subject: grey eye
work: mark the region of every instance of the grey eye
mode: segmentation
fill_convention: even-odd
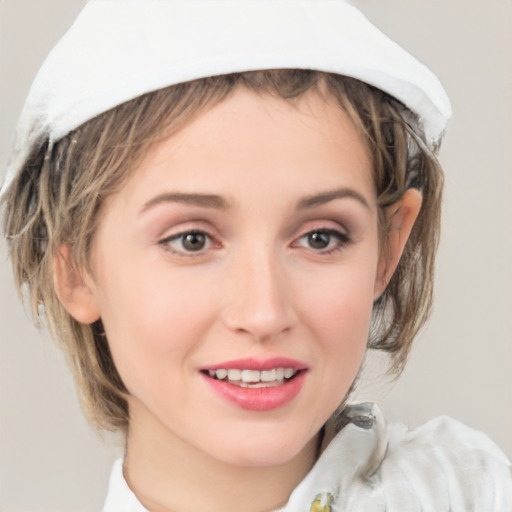
[[[181,243],[184,249],[188,251],[199,251],[205,248],[207,240],[206,235],[200,232],[192,232],[181,235],[182,239]]]
[[[169,250],[175,253],[182,254],[198,252],[209,249],[212,245],[212,239],[207,233],[200,231],[192,230],[173,235],[161,241],[160,244]]]
[[[332,234],[327,232],[312,232],[307,235],[307,240],[310,247],[314,249],[324,249],[328,247],[331,242]]]
[[[304,234],[298,241],[296,245],[302,247],[312,250],[320,254],[328,254],[344,247],[350,244],[351,240],[349,235],[334,229],[317,229]]]

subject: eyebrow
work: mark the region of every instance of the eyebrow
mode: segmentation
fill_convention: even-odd
[[[364,196],[355,190],[350,188],[342,188],[339,189],[323,192],[306,197],[298,202],[296,209],[300,210],[317,207],[325,204],[336,199],[340,199],[349,198],[354,199],[370,210],[370,207]]]
[[[221,210],[229,209],[229,205],[225,199],[218,195],[212,194],[192,193],[170,192],[166,192],[158,195],[146,202],[141,209],[140,213],[144,212],[158,204],[165,203],[179,203],[206,208],[211,208]],[[302,210],[317,207],[337,199],[349,198],[354,199],[370,210],[367,200],[361,194],[354,190],[349,188],[344,188],[323,192],[305,197],[297,203],[296,210]]]
[[[228,209],[228,202],[220,196],[212,194],[189,193],[171,192],[167,192],[156,196],[144,204],[140,212],[141,214],[156,205],[162,203],[171,203],[175,202],[200,207],[218,209]]]

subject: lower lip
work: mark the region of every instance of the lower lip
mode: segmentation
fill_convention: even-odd
[[[267,411],[281,407],[292,401],[301,389],[305,381],[306,371],[302,371],[289,381],[277,386],[258,388],[244,388],[222,381],[214,379],[202,374],[204,379],[221,398],[245,410],[260,411]]]

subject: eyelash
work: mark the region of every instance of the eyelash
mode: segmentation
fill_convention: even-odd
[[[202,255],[204,251],[214,245],[215,241],[211,235],[202,230],[193,229],[178,233],[159,241],[159,244],[163,246],[164,249],[178,255],[183,255],[187,257],[193,257]],[[207,247],[195,251],[183,249],[176,249],[172,247],[171,242],[182,240],[181,241],[182,248],[185,238],[190,235],[205,237]]]
[[[216,244],[216,240],[209,234],[203,230],[193,229],[177,233],[158,242],[166,250],[178,255],[189,257],[195,257],[203,255],[204,251],[209,249]],[[351,244],[352,240],[349,235],[338,230],[325,228],[320,228],[309,231],[298,238],[292,243],[292,247],[300,246],[300,241],[305,240],[314,235],[327,235],[329,238],[329,245],[332,241],[333,237],[336,241],[335,247],[324,249],[316,249],[312,247],[305,247],[311,249],[316,253],[322,255],[327,255],[335,253],[341,250]],[[205,246],[196,251],[184,249],[183,244],[186,236],[199,236],[204,237],[205,242]],[[172,247],[171,242],[180,241],[182,248],[178,249]]]
[[[332,238],[330,238],[329,243],[331,243],[333,237],[337,242],[333,248],[313,250],[317,253],[321,255],[327,255],[335,253],[341,250],[351,244],[352,240],[348,234],[342,232],[335,229],[325,228],[321,228],[312,230],[306,233],[297,239],[298,241],[305,240],[313,235],[327,235]]]

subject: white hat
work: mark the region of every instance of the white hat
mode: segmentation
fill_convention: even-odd
[[[49,140],[51,144],[93,117],[142,94],[178,83],[209,76],[253,70],[285,68],[313,69],[353,77],[379,88],[398,99],[417,115],[428,142],[433,147],[440,141],[451,113],[449,100],[437,77],[427,68],[377,29],[354,7],[342,0],[90,0],[73,25],[47,57],[33,84],[21,115],[1,195],[5,192],[35,147]]]

